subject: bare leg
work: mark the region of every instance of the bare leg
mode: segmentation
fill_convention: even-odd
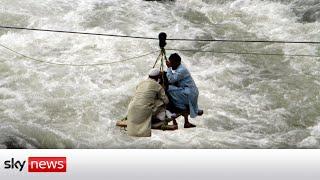
[[[173,121],[173,125],[178,125],[176,119],[171,120]]]
[[[192,128],[197,126],[189,122],[188,117],[188,113],[184,113],[183,115],[185,120],[184,128]]]

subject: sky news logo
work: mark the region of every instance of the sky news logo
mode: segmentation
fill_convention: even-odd
[[[67,164],[66,157],[28,157],[27,164],[28,172],[66,172],[67,168]],[[21,172],[25,168],[26,164],[26,161],[14,160],[16,159],[12,158],[9,160],[4,161],[4,168],[7,169],[17,170]]]

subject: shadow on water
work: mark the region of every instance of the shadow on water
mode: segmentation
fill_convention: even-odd
[[[309,1],[295,1],[293,4],[293,12],[299,17],[299,21],[305,23],[312,23],[317,21],[318,23],[320,20],[320,2],[317,0],[311,0]]]

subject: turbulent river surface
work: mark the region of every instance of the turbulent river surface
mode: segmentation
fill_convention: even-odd
[[[179,52],[184,63],[191,72],[200,92],[198,105],[206,112],[203,116],[190,120],[198,126],[193,129],[183,129],[183,119],[177,120],[180,125],[179,130],[171,132],[154,130],[151,138],[138,138],[128,137],[125,132],[115,127],[115,122],[126,114],[127,106],[138,82],[146,77],[158,54],[157,52],[139,59],[102,66],[87,67],[63,66],[41,63],[13,53],[0,46],[0,148],[320,148],[320,58],[237,54],[223,54],[206,52]],[[157,37],[158,33],[164,31],[172,38],[264,40],[320,41],[320,0],[182,0],[157,2],[153,1],[129,0],[0,0],[0,24],[14,26],[138,36]],[[121,60],[158,50],[158,41],[148,40],[67,34],[16,30],[0,29],[0,44],[31,57],[50,62],[80,64],[104,63]],[[303,54],[320,56],[320,44],[243,43],[168,41],[167,48],[186,49],[198,49],[210,51],[255,52],[281,54]],[[167,51],[168,54],[176,51]]]

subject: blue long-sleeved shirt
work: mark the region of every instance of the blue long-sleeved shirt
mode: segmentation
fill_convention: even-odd
[[[169,94],[171,98],[172,103],[178,108],[182,109],[186,109],[188,107],[190,111],[190,116],[193,118],[197,116],[198,109],[198,105],[197,103],[198,99],[198,95],[199,93],[195,83],[191,76],[189,71],[187,70],[185,66],[181,64],[178,67],[174,72],[170,67],[167,71],[167,77],[170,84],[169,87],[167,91]]]

